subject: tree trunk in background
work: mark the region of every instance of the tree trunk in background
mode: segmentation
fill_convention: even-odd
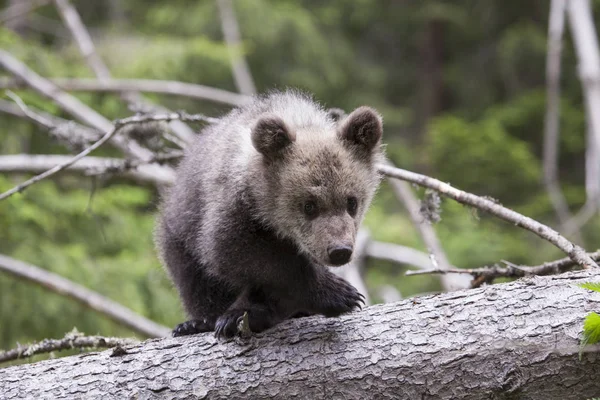
[[[600,394],[600,360],[598,346],[589,348],[578,360],[578,344],[584,316],[590,311],[600,309],[600,294],[576,287],[574,283],[600,280],[599,272],[582,271],[551,277],[526,278],[516,282],[463,291],[423,297],[391,304],[374,306],[338,319],[306,318],[289,321],[270,331],[243,341],[219,342],[210,334],[179,338],[153,339],[127,349],[128,354],[111,357],[111,351],[69,357],[8,368],[0,370],[0,386],[3,399],[26,398],[101,398],[105,400],[129,398],[209,398],[213,399],[270,398],[378,399],[384,398],[431,399],[544,399],[589,398]]]

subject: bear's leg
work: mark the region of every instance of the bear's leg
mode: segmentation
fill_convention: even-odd
[[[265,295],[264,290],[253,288],[246,288],[240,294],[236,300],[217,320],[215,326],[215,336],[230,338],[234,336],[238,333],[238,325],[246,312],[248,316],[249,327],[252,332],[261,332],[277,324],[283,319],[278,311],[276,302],[272,299]]]
[[[318,279],[311,283],[308,309],[315,313],[321,314],[327,317],[335,317],[351,311],[364,305],[364,296],[352,285],[342,278],[323,268],[319,270]]]
[[[205,272],[205,267],[193,258],[178,241],[169,238],[163,242],[164,251],[163,252],[164,260],[168,267],[174,282],[177,287],[185,309],[191,319],[181,324],[177,325],[173,331],[173,336],[180,336],[213,331],[217,317],[233,303],[235,296],[225,285]]]

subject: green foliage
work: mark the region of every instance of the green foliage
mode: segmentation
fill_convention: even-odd
[[[588,282],[577,285],[579,286],[579,287],[597,292],[599,292],[600,294],[600,282]]]
[[[74,188],[62,189],[51,182],[43,182],[32,187],[22,194],[7,198],[0,208],[0,252],[49,270],[79,283],[162,323],[173,325],[182,318],[178,300],[156,258],[152,244],[153,214],[147,207],[153,199],[153,193],[147,189],[117,184],[95,190]],[[63,297],[50,293],[39,287],[0,274],[0,320],[8,322],[0,324],[0,348],[14,345],[11,338],[19,337],[20,342],[38,340],[45,336],[61,337],[75,326],[87,332],[111,335],[132,335],[128,331]],[[14,184],[0,175],[0,192]],[[68,188],[71,179],[66,177],[58,182]]]
[[[482,121],[471,123],[454,116],[436,118],[430,127],[426,152],[437,177],[463,190],[491,196],[505,202],[521,200],[535,189],[540,179],[540,168],[539,163],[531,152],[527,143],[509,135],[500,123],[493,119],[486,119]]]
[[[594,312],[587,314],[584,322],[583,333],[583,337],[581,341],[580,352],[580,359],[581,357],[584,346],[600,343],[600,315]]]

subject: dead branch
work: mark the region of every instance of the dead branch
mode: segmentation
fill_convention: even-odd
[[[25,345],[19,345],[15,348],[10,350],[0,352],[0,362],[6,362],[30,357],[34,355],[73,349],[95,349],[121,347],[136,345],[139,341],[132,339],[112,337],[94,336],[86,336],[75,329],[68,333],[61,339],[45,339],[38,343],[34,343]]]
[[[68,0],[55,0],[55,5],[65,24],[71,33],[87,63],[100,81],[111,79],[111,75],[109,70],[96,51],[95,47],[91,38],[77,11]],[[166,108],[154,105],[145,100],[138,92],[124,92],[120,95],[129,105],[132,110],[137,110],[140,106],[147,109],[150,112],[170,112]],[[173,121],[171,127],[174,133],[184,142],[190,142],[194,136],[194,132],[186,125],[180,121]]]
[[[240,92],[245,95],[252,95],[256,93],[256,88],[251,75],[249,67],[243,54],[238,24],[234,9],[231,0],[217,0],[217,4],[221,21],[222,32],[228,49],[231,61],[233,75],[237,87]]]
[[[249,97],[244,95],[220,89],[202,85],[175,81],[170,81],[143,79],[116,79],[112,78],[103,80],[79,78],[50,78],[49,80],[57,86],[62,89],[69,92],[73,91],[118,93],[123,92],[143,92],[178,96],[201,100],[207,100],[235,106],[239,106],[248,102]],[[16,79],[5,78],[0,80],[0,89],[17,89],[27,87],[24,83]]]
[[[46,79],[41,77],[15,58],[9,53],[0,49],[0,65],[8,71],[22,80],[33,89],[44,96],[50,98],[65,111],[86,124],[103,132],[108,132],[114,128],[110,121],[74,97],[62,91]],[[116,146],[130,156],[136,158],[147,160],[152,157],[152,152],[143,148],[136,143],[120,136],[116,136],[113,140]]]
[[[586,106],[586,114],[588,126],[588,148],[586,154],[586,186],[588,201],[598,202],[600,198],[600,115],[597,111],[600,107],[600,51],[591,6],[589,0],[567,1],[567,12],[569,19],[569,24],[578,60],[578,69]]]
[[[157,170],[157,166],[152,164],[146,164],[136,160],[126,160],[115,158],[110,158],[87,156],[69,167],[67,171],[82,173],[89,176],[106,175],[116,175],[132,179],[137,182],[142,183],[150,183],[158,186],[171,184],[174,179],[174,175],[167,175]],[[18,154],[10,155],[0,156],[0,172],[9,173],[39,173],[50,169],[57,165],[63,164],[71,160],[73,156],[63,155],[41,155]],[[157,156],[151,161],[156,162],[165,161],[165,158],[173,158],[173,155]]]
[[[182,120],[194,122],[215,122],[214,118],[206,117],[202,115],[190,115],[179,113],[170,113],[172,114],[152,115],[138,115],[122,119],[115,121],[113,128],[107,132],[95,143],[67,161],[61,164],[57,165],[41,174],[37,175],[30,179],[1,194],[0,195],[0,201],[16,193],[21,192],[31,185],[49,177],[67,168],[88,155],[108,141],[124,127],[128,125],[149,122],[157,122],[161,121],[168,122],[174,120]],[[142,160],[147,163],[150,162],[157,156],[153,155],[149,159]]]
[[[453,268],[445,270],[439,269],[426,269],[418,271],[407,271],[404,275],[409,276],[431,274],[468,274],[473,276],[472,287],[478,287],[485,283],[491,283],[498,278],[519,278],[529,276],[557,275],[571,270],[580,266],[569,257],[533,266],[516,265],[507,261],[501,260],[507,267],[503,267],[497,264],[480,268],[470,269],[465,269]],[[588,256],[595,261],[600,261],[600,250],[592,253],[588,253]]]
[[[9,72],[19,78],[34,90],[57,103],[62,109],[88,125],[102,131],[108,131],[112,129],[112,125],[110,121],[75,98],[63,92],[46,79],[41,77],[15,58],[10,53],[0,49],[0,65]]]
[[[558,173],[558,165],[560,113],[560,82],[562,41],[566,9],[566,0],[552,0],[550,10],[548,33],[548,48],[546,66],[547,102],[545,120],[543,164],[544,174],[544,182],[561,227],[565,229],[566,225],[572,216],[565,198],[560,188]],[[581,243],[581,236],[577,230],[572,233],[577,235],[576,240]]]
[[[599,266],[586,253],[582,248],[572,243],[557,232],[551,228],[536,221],[531,218],[524,216],[493,201],[455,188],[448,184],[427,176],[381,164],[377,167],[381,173],[387,176],[413,183],[423,187],[429,188],[437,191],[441,194],[457,201],[462,204],[468,205],[490,213],[495,216],[531,232],[553,244],[576,262],[585,268],[594,268]]]
[[[420,204],[409,185],[405,182],[394,179],[388,179],[396,196],[405,207],[414,226],[420,234],[423,241],[430,254],[429,261],[429,265],[436,267],[435,263],[442,269],[447,269],[451,266],[449,261],[433,227],[423,217],[420,212]],[[456,290],[458,289],[468,287],[469,282],[461,277],[452,277],[447,280],[445,276],[441,279],[443,287],[448,291]]]
[[[0,254],[0,270],[16,277],[32,282],[61,295],[70,298],[87,307],[98,312],[119,324],[127,327],[138,333],[148,337],[161,337],[166,336],[170,333],[169,329],[141,316],[120,304],[65,278],[40,268],[14,259]]]

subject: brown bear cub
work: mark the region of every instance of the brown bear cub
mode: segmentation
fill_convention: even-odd
[[[351,259],[357,230],[380,181],[376,166],[382,159],[382,119],[376,111],[367,107],[360,107],[346,117],[340,109],[329,113],[306,95],[295,91],[271,92],[233,111],[199,134],[188,150],[178,170],[176,182],[163,202],[156,237],[161,256],[177,288],[191,320],[177,326],[172,333],[176,336],[212,331],[219,337],[234,337],[238,332],[238,323],[247,311],[250,330],[261,332],[288,318],[316,314],[335,317],[361,306],[362,295],[350,284],[329,271],[326,266],[346,265]]]

